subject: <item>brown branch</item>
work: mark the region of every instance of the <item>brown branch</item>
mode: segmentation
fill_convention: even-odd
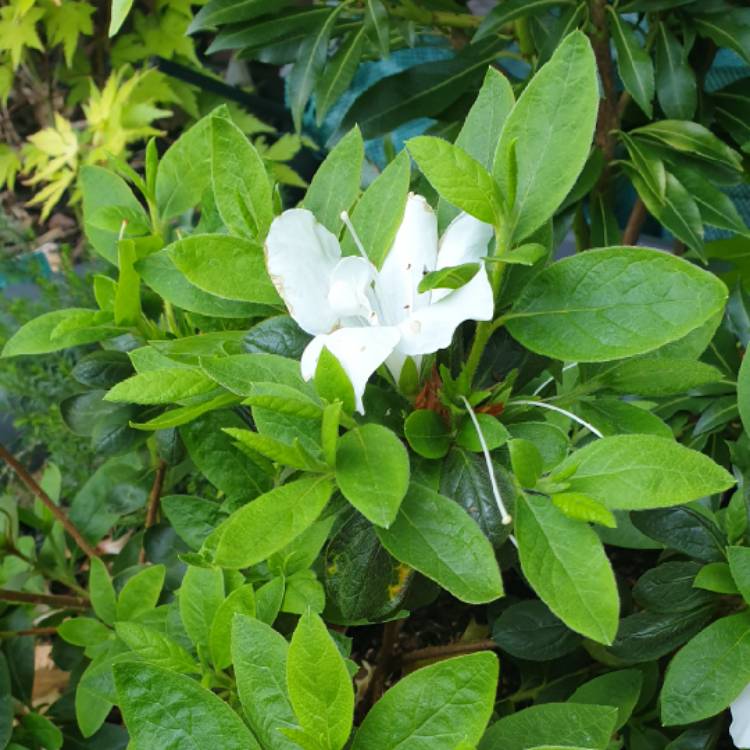
[[[160,500],[167,468],[167,462],[160,458],[155,474],[153,483],[149,494],[145,524],[146,531],[156,523],[160,504]],[[140,558],[141,563],[145,562],[145,549],[141,549]]]
[[[55,608],[71,608],[84,610],[88,608],[88,602],[85,598],[67,595],[45,594],[31,593],[0,589],[0,601],[24,603],[41,604],[48,605]]]
[[[42,489],[33,477],[1,443],[0,446],[0,457],[11,467],[18,477],[45,506],[60,523],[84,553],[90,558],[97,556],[97,552],[86,540],[60,507],[54,503],[47,493]]]
[[[394,620],[384,624],[383,631],[383,637],[377,657],[376,664],[368,688],[364,703],[364,713],[385,693],[385,683],[388,676],[392,671],[395,661],[394,653],[400,631],[403,625],[403,620]]]
[[[51,626],[49,627],[40,627],[14,631],[0,631],[0,639],[22,636],[53,635],[57,633],[57,627]]]
[[[489,639],[477,641],[457,642],[440,646],[428,647],[412,651],[404,654],[401,658],[402,664],[412,664],[420,661],[445,658],[462,654],[474,653],[479,651],[492,650],[499,648],[497,643]]]
[[[622,245],[635,245],[639,239],[642,227],[647,217],[647,211],[645,205],[639,196],[634,203],[623,234],[622,241]]]

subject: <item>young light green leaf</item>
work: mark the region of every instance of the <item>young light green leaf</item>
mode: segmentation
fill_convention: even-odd
[[[200,370],[181,367],[175,367],[142,372],[122,381],[109,390],[104,397],[106,401],[145,404],[168,404],[208,393],[216,387],[215,383]]]
[[[644,112],[649,119],[653,116],[653,101],[655,90],[654,67],[650,55],[640,44],[635,32],[630,25],[620,17],[619,12],[610,6],[606,6],[610,16],[611,30],[617,52],[617,59],[619,72],[626,89]]]
[[[261,620],[237,613],[233,619],[231,644],[232,658],[240,701],[251,728],[264,747],[273,750],[297,750],[297,745],[286,737],[281,730],[295,726],[295,717],[289,701],[286,685],[286,671],[288,644],[284,637]]]
[[[599,95],[595,60],[589,41],[581,32],[574,32],[563,41],[552,57],[531,80],[506,120],[494,160],[493,175],[499,185],[501,194],[507,197],[515,193],[515,203],[507,208],[511,213],[506,233],[519,240],[526,238],[548,220],[569,193],[588,158],[597,115]],[[515,150],[517,172],[514,191],[511,183],[511,150]]]
[[[119,594],[117,604],[117,619],[121,621],[134,620],[140,615],[154,609],[159,599],[164,582],[166,571],[165,565],[160,564],[147,567],[134,575],[126,582]]]
[[[728,564],[724,562],[712,562],[704,565],[698,572],[693,583],[694,587],[720,594],[735,595],[739,593]]]
[[[393,556],[435,581],[462,601],[478,604],[493,601],[503,595],[503,586],[494,552],[489,542],[476,523],[460,505],[423,486],[413,484],[405,497],[395,521],[388,529],[375,528],[381,543]]]
[[[115,664],[114,673],[120,705],[132,742],[142,747],[182,748],[219,746],[224,750],[261,750],[259,745],[238,715],[220,698],[191,678],[143,662]],[[173,709],[165,711],[165,698]]]
[[[619,614],[619,598],[613,572],[601,542],[592,529],[585,523],[568,518],[547,499],[536,496],[526,496],[517,503],[515,525],[522,569],[530,584],[541,598],[568,627],[598,642],[608,644],[612,642],[617,631]]]
[[[208,655],[210,629],[218,610],[225,598],[224,578],[221,570],[217,568],[191,566],[187,570],[184,576],[178,593],[180,616],[185,630],[201,655]]]
[[[223,568],[245,568],[260,562],[292,541],[315,521],[327,503],[332,491],[331,481],[324,477],[313,477],[294,481],[271,490],[238,510],[227,519],[217,531],[218,539],[215,554],[215,562]]]
[[[304,732],[313,738],[323,750],[341,750],[347,742],[352,727],[354,704],[354,694],[350,676],[343,659],[323,622],[318,615],[309,611],[301,617],[293,634],[288,652],[286,669],[288,694],[295,714]]]
[[[454,750],[462,740],[471,748],[480,740],[493,709],[499,669],[497,657],[488,651],[444,660],[419,669],[397,682],[375,705],[367,715],[355,736],[352,750],[368,750],[373,747],[382,750],[395,750],[408,747],[417,750]]]
[[[452,204],[480,220],[490,224],[497,224],[503,214],[502,197],[492,177],[483,166],[461,148],[442,139],[430,136],[419,136],[407,141],[407,148],[422,172],[438,193]]]
[[[666,726],[692,723],[713,716],[726,708],[740,693],[750,681],[750,612],[745,612],[721,618],[704,629],[684,646],[672,660],[667,670],[660,698],[662,722]]]
[[[58,633],[62,639],[68,643],[78,646],[85,647],[97,645],[111,638],[112,631],[96,619],[87,617],[76,617],[63,621],[58,628]]]
[[[340,216],[342,211],[350,210],[359,193],[364,155],[364,147],[361,134],[358,128],[354,127],[341,139],[318,168],[303,199],[302,206],[312,212],[320,223],[335,234],[339,234],[342,224]]]
[[[594,250],[554,263],[539,273],[524,289],[508,316],[507,328],[514,337],[533,351],[565,361],[604,361],[623,358],[647,352],[685,335],[707,321],[723,308],[727,295],[726,287],[718,278],[681,259],[653,250],[625,247]]]
[[[252,144],[237,126],[228,119],[216,117],[211,119],[211,174],[215,203],[222,220],[231,233],[246,238],[263,240],[273,218],[272,191],[263,161]]]
[[[233,590],[219,606],[216,611],[210,629],[208,643],[212,661],[215,667],[220,670],[225,669],[231,664],[231,647],[232,625],[234,618],[238,614],[255,617],[256,611],[255,593],[252,584],[244,584]]]
[[[116,35],[125,21],[133,6],[133,0],[111,0],[110,21],[108,34],[110,38]]]
[[[89,597],[94,611],[98,618],[108,625],[113,625],[117,615],[117,605],[116,596],[109,573],[103,561],[97,557],[93,557],[90,562],[89,585]]]
[[[740,593],[746,602],[750,602],[750,547],[731,546],[727,548],[728,560],[732,576]]]
[[[634,435],[610,436],[593,442],[570,455],[558,468],[559,473],[574,472],[567,480],[571,491],[588,494],[612,510],[638,510],[666,507],[683,504],[710,494],[721,492],[733,486],[735,480],[728,472],[705,455],[690,449],[670,439],[651,435]]]
[[[418,292],[423,293],[436,289],[457,289],[469,282],[476,274],[480,268],[479,263],[467,263],[459,265],[447,267],[440,270],[427,273],[422,279],[418,286]]]
[[[146,662],[155,666],[175,672],[187,674],[200,673],[200,667],[185,649],[166,635],[153,627],[134,622],[118,622],[115,627],[118,636],[126,645]]]
[[[403,150],[369,186],[355,207],[351,220],[369,258],[377,267],[381,266],[392,244],[403,217],[410,180],[410,166],[408,154]],[[352,237],[347,233],[342,243],[343,255],[357,254],[357,249]]]
[[[593,523],[597,523],[608,528],[616,528],[617,524],[615,517],[602,503],[582,493],[570,492],[552,494],[551,499],[554,505],[570,518]]]
[[[594,678],[579,687],[568,700],[573,703],[613,706],[618,709],[618,718],[615,730],[619,729],[626,724],[636,706],[639,699],[643,683],[643,673],[637,669],[628,669],[611,672]]]
[[[375,424],[367,424],[349,431],[339,439],[336,454],[336,481],[343,495],[366,517],[378,526],[389,527],[396,517],[400,505],[408,488],[410,471],[408,454],[404,446],[394,433],[385,427]]]
[[[205,292],[230,300],[271,305],[280,304],[280,299],[266,270],[263,249],[260,245],[245,239],[216,234],[189,236],[175,242],[167,248],[169,256],[174,264],[192,284]]]
[[[118,261],[119,273],[114,304],[114,317],[115,325],[122,326],[138,326],[141,314],[140,277],[134,267],[137,260],[136,246],[133,240],[123,239],[118,242]]]

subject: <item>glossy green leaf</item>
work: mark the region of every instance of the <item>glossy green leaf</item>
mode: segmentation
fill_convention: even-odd
[[[714,367],[697,360],[663,357],[665,358],[644,358],[625,360],[605,366],[596,376],[596,381],[606,387],[619,393],[658,397],[679,394],[704,385],[717,382],[723,378],[722,373]]]
[[[381,425],[367,424],[349,431],[339,439],[336,454],[336,481],[342,493],[352,505],[377,526],[389,527],[396,517],[400,505],[408,488],[410,471],[408,454],[403,444],[394,433]]]
[[[617,630],[619,611],[619,598],[613,572],[599,538],[587,524],[567,517],[546,498],[529,495],[519,501],[516,508],[515,526],[522,569],[530,584],[541,598],[568,627],[598,642],[612,643]]]
[[[117,616],[117,601],[113,585],[106,567],[99,557],[91,558],[89,578],[89,597],[95,613],[100,620],[109,625],[113,624]]]
[[[359,65],[363,52],[366,35],[366,30],[364,26],[352,32],[326,65],[319,77],[315,89],[315,96],[316,118],[318,125],[322,123],[326,115],[331,108],[348,89]]]
[[[656,92],[660,106],[668,118],[680,120],[692,120],[697,104],[697,89],[695,75],[688,61],[687,53],[676,37],[668,28],[664,22],[659,24],[656,39]]]
[[[733,579],[740,593],[746,602],[750,601],[750,547],[731,546],[727,548],[727,556]]]
[[[648,118],[652,118],[655,89],[654,67],[649,53],[640,43],[635,32],[628,22],[623,20],[617,11],[608,5],[610,16],[610,26],[617,53],[618,69],[624,85],[626,89],[644,112]]]
[[[647,352],[685,335],[705,322],[723,308],[727,295],[726,287],[718,279],[683,260],[657,251],[629,247],[594,250],[555,263],[540,272],[524,289],[508,316],[507,328],[514,337],[533,351],[565,361],[603,361],[622,358]]]
[[[573,703],[577,703],[612,706],[618,709],[618,719],[615,729],[619,729],[626,724],[634,710],[639,699],[643,683],[643,675],[638,669],[630,669],[611,672],[594,678],[580,686],[568,700]]]
[[[448,267],[427,273],[419,283],[418,290],[421,294],[436,289],[457,289],[469,282],[476,274],[480,268],[479,263],[466,263],[461,265]]]
[[[610,509],[638,510],[652,508],[662,508],[686,503],[704,496],[724,491],[735,484],[732,476],[707,456],[669,439],[650,435],[621,435],[596,440],[570,455],[559,467],[560,472],[575,471],[568,479],[571,491],[582,492],[600,501]]]
[[[707,627],[682,648],[671,662],[667,671],[660,698],[662,723],[667,726],[691,723],[714,715],[725,709],[740,693],[750,681],[750,613],[742,612],[718,620]]]
[[[418,409],[411,413],[404,422],[404,433],[407,440],[412,449],[421,456],[432,459],[442,458],[448,452],[451,441],[450,432],[442,419],[436,412],[425,409]]]
[[[497,657],[493,653],[483,652],[444,660],[417,670],[397,682],[373,707],[358,730],[351,750],[368,750],[376,747],[380,750],[395,750],[408,747],[414,750],[453,750],[463,741],[473,748],[480,739],[493,709],[499,669]]]
[[[116,626],[117,635],[133,651],[146,662],[155,666],[175,672],[188,674],[195,673],[200,673],[200,667],[190,654],[180,645],[163,633],[152,627],[134,622],[118,622]]]
[[[105,396],[105,401],[145,404],[168,404],[208,393],[215,388],[215,383],[207,376],[200,371],[181,367],[175,367],[139,373],[119,383],[109,390]]]
[[[492,547],[475,522],[460,506],[447,498],[422,486],[413,484],[405,497],[395,521],[388,529],[381,528],[375,529],[383,545],[395,557],[438,583],[459,599],[469,603],[482,603],[495,600],[503,595],[502,580]]]
[[[215,554],[215,562],[225,568],[245,568],[262,561],[272,554],[285,546],[312,524],[320,514],[328,501],[332,491],[331,481],[323,477],[314,477],[295,481],[271,490],[233,513],[217,531],[218,539]]]
[[[179,591],[179,610],[184,629],[201,654],[208,654],[210,629],[216,614],[225,597],[225,591],[223,575],[221,569],[208,567],[199,567],[190,565],[183,578]]]
[[[119,594],[117,604],[117,619],[121,621],[132,620],[145,613],[155,608],[159,599],[164,582],[166,571],[165,565],[157,564],[145,568],[128,579]]]
[[[493,8],[484,18],[474,37],[474,42],[501,30],[503,26],[517,19],[542,13],[554,7],[567,4],[566,0],[506,0]]]

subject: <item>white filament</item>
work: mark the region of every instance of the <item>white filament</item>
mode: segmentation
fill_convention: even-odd
[[[573,413],[554,405],[543,402],[526,400],[512,401],[512,405],[522,405],[535,406],[557,412],[566,416],[587,429],[598,438],[603,438],[604,436],[599,430],[588,422]]]
[[[349,231],[357,248],[364,259],[369,261],[369,259],[362,243],[350,219],[348,212],[344,210],[340,214],[340,218]]]
[[[468,400],[465,396],[461,396],[477,434],[484,456],[490,480],[492,491],[499,510],[501,515],[501,521],[503,525],[508,525],[512,522],[512,518],[508,513],[506,508],[503,502],[499,488],[497,484],[489,450],[481,428],[474,412]]]

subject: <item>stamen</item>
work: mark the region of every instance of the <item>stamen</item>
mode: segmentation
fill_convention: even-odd
[[[533,391],[532,395],[537,395],[548,385],[554,381],[554,377],[549,377],[544,381]],[[579,365],[577,362],[566,364],[562,369],[562,371],[565,372]]]
[[[357,234],[351,221],[348,212],[344,210],[340,214],[340,218],[349,231],[357,248],[364,259],[369,261],[367,254],[361,241]]]
[[[602,438],[605,436],[599,430],[588,422],[573,413],[554,405],[543,402],[526,400],[511,401],[511,405],[520,405],[535,406],[557,412],[566,416],[590,431],[598,438]]]
[[[475,414],[467,398],[463,396],[461,396],[475,429],[484,455],[493,494],[497,505],[501,515],[501,521],[503,525],[508,525],[512,522],[512,518],[509,514],[503,502],[499,488],[497,484],[489,450],[480,426]]]

